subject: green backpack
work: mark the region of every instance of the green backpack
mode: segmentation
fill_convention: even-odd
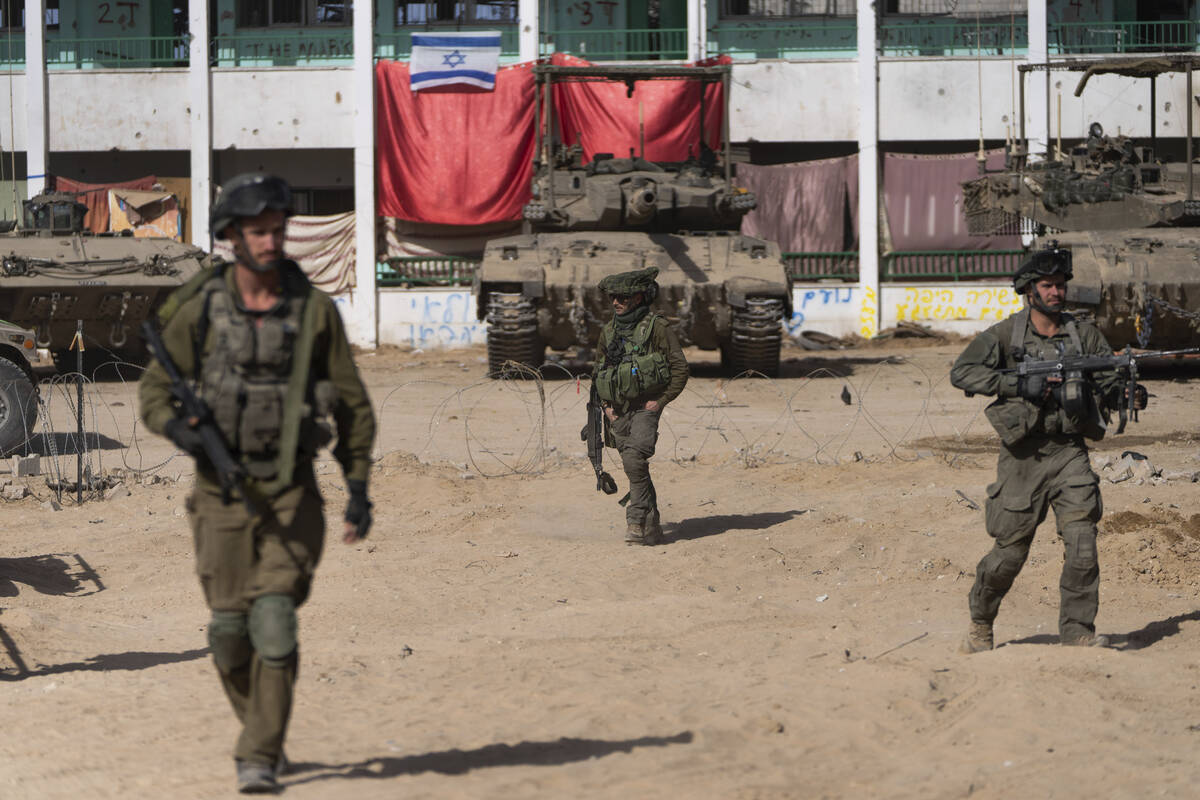
[[[632,337],[621,339],[623,353],[619,361],[612,363],[606,353],[604,364],[597,372],[595,382],[599,397],[608,404],[617,405],[642,397],[652,396],[665,390],[670,382],[670,367],[665,354],[655,351],[649,351],[646,346],[656,320],[664,319],[660,314],[652,313],[642,320],[635,329]],[[608,327],[610,345],[616,334],[611,322]]]

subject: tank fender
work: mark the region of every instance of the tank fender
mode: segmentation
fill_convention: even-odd
[[[790,290],[786,283],[762,278],[744,277],[730,278],[724,282],[726,302],[736,308],[746,308],[746,297],[775,297],[784,301],[785,308],[790,310],[791,304]]]

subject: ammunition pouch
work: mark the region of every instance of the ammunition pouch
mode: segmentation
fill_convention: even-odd
[[[996,431],[1005,446],[1012,447],[1025,438],[1037,424],[1039,416],[1039,408],[1027,402],[1016,400],[998,400],[986,406],[984,414]]]
[[[660,315],[651,313],[638,323],[631,337],[618,337],[611,322],[607,331],[609,346],[602,364],[595,375],[595,383],[599,397],[608,404],[620,407],[638,398],[653,397],[662,393],[670,383],[671,373],[666,354],[650,350],[647,345],[656,320],[661,319]]]

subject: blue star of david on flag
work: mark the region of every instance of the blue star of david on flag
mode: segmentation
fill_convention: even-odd
[[[494,89],[501,47],[501,33],[496,31],[413,33],[410,69],[410,84],[413,91],[452,84],[463,83],[487,89]]]
[[[443,57],[443,64],[450,66],[452,68],[462,65],[466,60],[465,56],[457,49]]]

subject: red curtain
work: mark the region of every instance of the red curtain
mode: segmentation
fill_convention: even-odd
[[[495,91],[456,86],[413,93],[410,88],[408,63],[382,61],[376,65],[376,98],[378,213],[383,216],[441,224],[468,225],[519,219],[522,207],[529,197],[534,149],[535,88],[531,68],[526,64],[498,69]]]
[[[95,233],[107,232],[109,228],[109,212],[108,189],[152,190],[158,179],[151,175],[130,181],[109,183],[86,183],[56,176],[53,185],[58,192],[77,193],[77,199],[88,207],[84,220],[84,227]]]
[[[563,143],[574,144],[580,136],[586,163],[598,152],[612,153],[617,158],[629,157],[631,148],[639,148],[639,104],[645,128],[645,157],[652,161],[683,161],[690,155],[699,156],[701,83],[682,80],[657,80],[636,82],[631,97],[624,82],[564,82],[555,84],[553,101]],[[719,151],[722,131],[722,86],[717,83],[707,85],[705,92],[705,140],[710,148]],[[584,66],[590,63],[561,53],[551,57],[552,64]],[[728,57],[709,61],[704,64],[728,63]]]
[[[778,165],[738,164],[736,184],[757,194],[757,207],[742,220],[741,231],[746,234],[777,241],[785,252],[834,252],[857,249],[857,244],[848,244],[848,239],[857,242],[857,188],[858,174],[857,155],[845,157]],[[852,229],[848,238],[846,229],[848,216]]]

